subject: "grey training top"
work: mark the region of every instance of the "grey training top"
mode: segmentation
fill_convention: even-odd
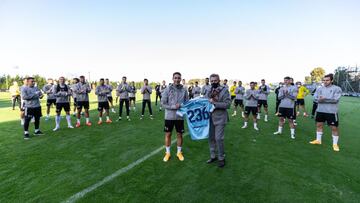
[[[342,92],[341,88],[335,85],[330,85],[326,87],[325,86],[319,87],[316,91],[314,95],[315,100],[318,101],[318,106],[316,112],[329,113],[335,114],[338,113],[338,106],[340,98],[341,98]],[[323,96],[323,100],[319,100],[321,96],[322,98]]]
[[[195,85],[192,90],[192,93],[194,97],[196,97],[200,96],[201,92],[201,88],[198,86],[196,87]]]
[[[143,94],[143,100],[150,100],[150,99],[152,92],[152,87],[148,85],[147,86],[143,86],[141,89],[141,94]]]
[[[87,83],[82,83],[81,82],[77,83],[74,87],[74,91],[76,94],[77,101],[89,101],[89,97],[88,95],[91,91],[90,85]]]
[[[132,90],[130,86],[126,83],[122,83],[118,85],[116,92],[117,92],[117,96],[121,97],[119,98],[122,99],[129,99],[129,94]]]
[[[177,108],[176,109],[176,104],[181,104],[188,100],[189,96],[187,90],[181,85],[176,86],[172,84],[166,88],[162,94],[161,103],[162,105],[165,109],[165,120],[183,120],[183,117],[180,116],[176,114]]]
[[[56,98],[56,103],[69,103],[69,98],[71,95],[71,91],[69,86],[65,84],[62,85],[60,84],[53,86],[53,91]]]
[[[268,96],[270,93],[270,87],[267,85],[262,85],[258,88],[259,100],[266,100],[267,102]]]
[[[259,95],[257,90],[248,89],[247,91],[246,89],[246,92],[244,96],[246,101],[245,106],[250,107],[257,107]]]
[[[98,86],[97,86],[95,90],[95,94],[97,95],[98,101],[99,102],[107,102],[108,100],[108,96],[111,91],[109,86],[107,85],[100,85]]]
[[[22,100],[23,98],[24,103],[24,107],[27,108],[33,108],[40,107],[40,97],[43,95],[39,88],[34,86],[35,87],[31,87],[25,86],[21,89]]]
[[[53,89],[54,84],[48,84],[44,85],[42,89],[43,91],[43,92],[47,94],[47,98],[48,100],[55,99],[56,99],[56,98],[54,94]]]
[[[290,85],[288,86],[284,86],[280,88],[278,98],[280,101],[279,107],[284,108],[292,108],[292,110],[295,106],[295,102],[297,95],[297,88],[294,86]]]
[[[244,99],[245,89],[244,87],[240,86],[238,86],[238,88],[237,86],[235,90],[236,98],[234,99],[238,100],[242,100]]]

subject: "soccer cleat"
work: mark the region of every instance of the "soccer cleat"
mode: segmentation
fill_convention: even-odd
[[[291,139],[295,139],[295,135],[291,135]]]
[[[68,125],[69,130],[70,129],[73,129],[74,127],[72,125]]]
[[[308,114],[307,113],[303,113],[304,118],[305,117],[308,117]]]
[[[272,134],[277,135],[279,135],[283,133],[279,131],[278,131],[277,131]]]
[[[170,153],[165,153],[165,155],[163,159],[164,162],[170,161],[169,160],[171,156]]]
[[[86,122],[86,126],[90,126],[89,127],[93,124],[90,122]]]
[[[247,128],[248,126],[247,125],[243,125],[242,128],[243,129]]]
[[[130,117],[128,116],[127,115],[127,120],[130,121],[131,121]]]
[[[184,157],[182,153],[183,152],[179,152],[178,151],[177,156],[180,161],[184,161]]]
[[[154,119],[152,115],[150,115],[150,119],[153,120]]]
[[[215,158],[211,158],[205,162],[208,164],[210,164],[218,160],[216,157]]]
[[[77,125],[74,127],[79,128],[81,126],[79,122],[75,124]]]
[[[113,109],[112,108],[112,113],[116,113],[117,112]]]
[[[260,114],[257,114],[257,119],[260,120],[261,118]]]
[[[144,118],[143,114],[140,118],[140,120],[143,120],[143,116]]]
[[[59,130],[60,128],[61,127],[57,126],[53,129],[54,132]]]
[[[49,117],[47,115],[45,118],[45,121],[48,121],[49,119]]]
[[[120,117],[119,116],[118,121],[121,121],[122,119],[122,117]]]
[[[40,136],[38,135],[45,135],[39,130],[35,132],[34,131],[34,135]]]
[[[102,123],[102,121],[98,121],[98,123],[96,124],[101,125]]]
[[[340,151],[339,146],[337,144],[333,144],[333,150],[337,152]]]
[[[308,143],[315,145],[321,145],[321,141],[315,140],[311,141]]]
[[[254,128],[256,131],[260,131],[259,130],[257,126],[254,126]]]
[[[296,127],[297,125],[297,124],[296,120],[293,120],[293,123]]]
[[[27,133],[25,133],[24,136],[24,140],[29,140],[30,138],[29,134]]]
[[[107,119],[109,120],[105,120],[107,121],[105,122],[109,124],[113,122],[112,121],[111,119]]]
[[[218,163],[218,167],[223,168],[225,165],[225,160],[219,160]]]
[[[236,116],[236,112],[235,111],[232,115],[232,117],[235,117]]]

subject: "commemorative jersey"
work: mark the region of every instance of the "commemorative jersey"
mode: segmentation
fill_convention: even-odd
[[[210,103],[208,99],[198,97],[193,99],[192,99],[182,104],[180,109],[176,111],[179,116],[183,116],[186,115],[187,122],[191,138],[194,140],[206,139],[209,135],[210,123],[210,113],[214,111],[215,107],[214,105]]]

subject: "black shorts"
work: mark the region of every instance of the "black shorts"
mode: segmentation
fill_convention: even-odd
[[[176,132],[178,133],[182,133],[186,132],[184,130],[184,120],[165,120],[164,131],[165,132],[172,132],[175,125]]]
[[[338,127],[337,126],[339,125],[339,121],[338,114],[330,113],[316,112],[316,119],[315,117],[316,122],[327,122],[327,125],[332,126]]]
[[[279,112],[278,116],[281,117],[287,118],[290,119],[294,119],[295,117],[295,113],[293,108],[287,108],[279,107]]]
[[[77,109],[80,109],[81,111],[82,108],[87,109],[89,109],[89,101],[77,101]]]
[[[297,99],[296,104],[297,105],[305,105],[305,103],[304,99]]]
[[[47,104],[45,105],[50,106],[53,104],[56,105],[56,99],[47,99]]]
[[[231,98],[231,100],[233,100],[237,97],[232,95]]]
[[[108,96],[108,98],[107,96],[108,102],[112,103],[113,101],[113,97],[112,96]]]
[[[42,114],[41,107],[30,108],[26,108],[25,106],[25,117],[31,118],[34,117],[42,117]]]
[[[98,102],[98,111],[100,111],[100,112],[104,110],[102,109],[108,110],[109,108],[109,102]]]
[[[239,106],[241,107],[245,106],[243,104],[243,100],[237,99],[235,99],[234,103],[235,107]]]
[[[65,112],[69,112],[70,110],[70,103],[57,103],[56,106],[56,112],[59,113],[60,113],[63,108]]]
[[[259,107],[264,106],[264,108],[267,108],[268,107],[267,100],[258,100],[258,105],[257,106]]]
[[[134,101],[135,102],[136,101],[136,97],[129,97],[129,101]]]
[[[244,114],[246,115],[250,115],[251,112],[252,114],[253,115],[257,115],[258,111],[257,107],[245,106],[245,109]]]

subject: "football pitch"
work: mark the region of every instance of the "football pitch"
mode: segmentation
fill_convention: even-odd
[[[269,97],[269,122],[259,121],[260,132],[253,130],[251,120],[247,129],[241,129],[243,122],[241,116],[231,117],[225,132],[226,167],[222,169],[215,164],[204,163],[209,157],[208,140],[192,141],[188,135],[184,139],[183,150],[186,161],[180,162],[176,157],[176,146],[172,145],[172,159],[166,164],[162,160],[165,151],[159,148],[164,145],[163,118],[164,111],[159,112],[153,101],[154,120],[150,120],[146,109],[145,118],[140,121],[141,101],[137,101],[137,111],[131,111],[131,122],[124,120],[117,122],[118,114],[111,113],[112,124],[97,125],[97,104],[95,95],[91,94],[91,128],[84,125],[76,129],[66,129],[66,120],[62,118],[60,131],[52,132],[55,125],[54,116],[55,108],[51,109],[52,117],[48,122],[41,118],[41,130],[46,134],[38,137],[32,135],[30,140],[23,140],[23,130],[19,120],[19,110],[12,111],[9,93],[0,93],[0,202],[63,202],[69,200],[79,202],[360,202],[360,98],[341,97],[340,106],[340,152],[333,152],[331,133],[327,127],[324,133],[323,144],[319,146],[311,146],[308,142],[315,138],[315,124],[313,119],[299,117],[295,140],[290,139],[290,131],[287,123],[282,135],[272,135],[277,129],[278,118],[274,116],[274,94]],[[311,96],[306,98],[307,109],[309,113],[312,105]],[[43,115],[45,115],[45,99],[42,99]],[[33,123],[29,130],[33,133]],[[71,118],[75,125],[75,117]],[[230,108],[229,115],[234,111]]]

